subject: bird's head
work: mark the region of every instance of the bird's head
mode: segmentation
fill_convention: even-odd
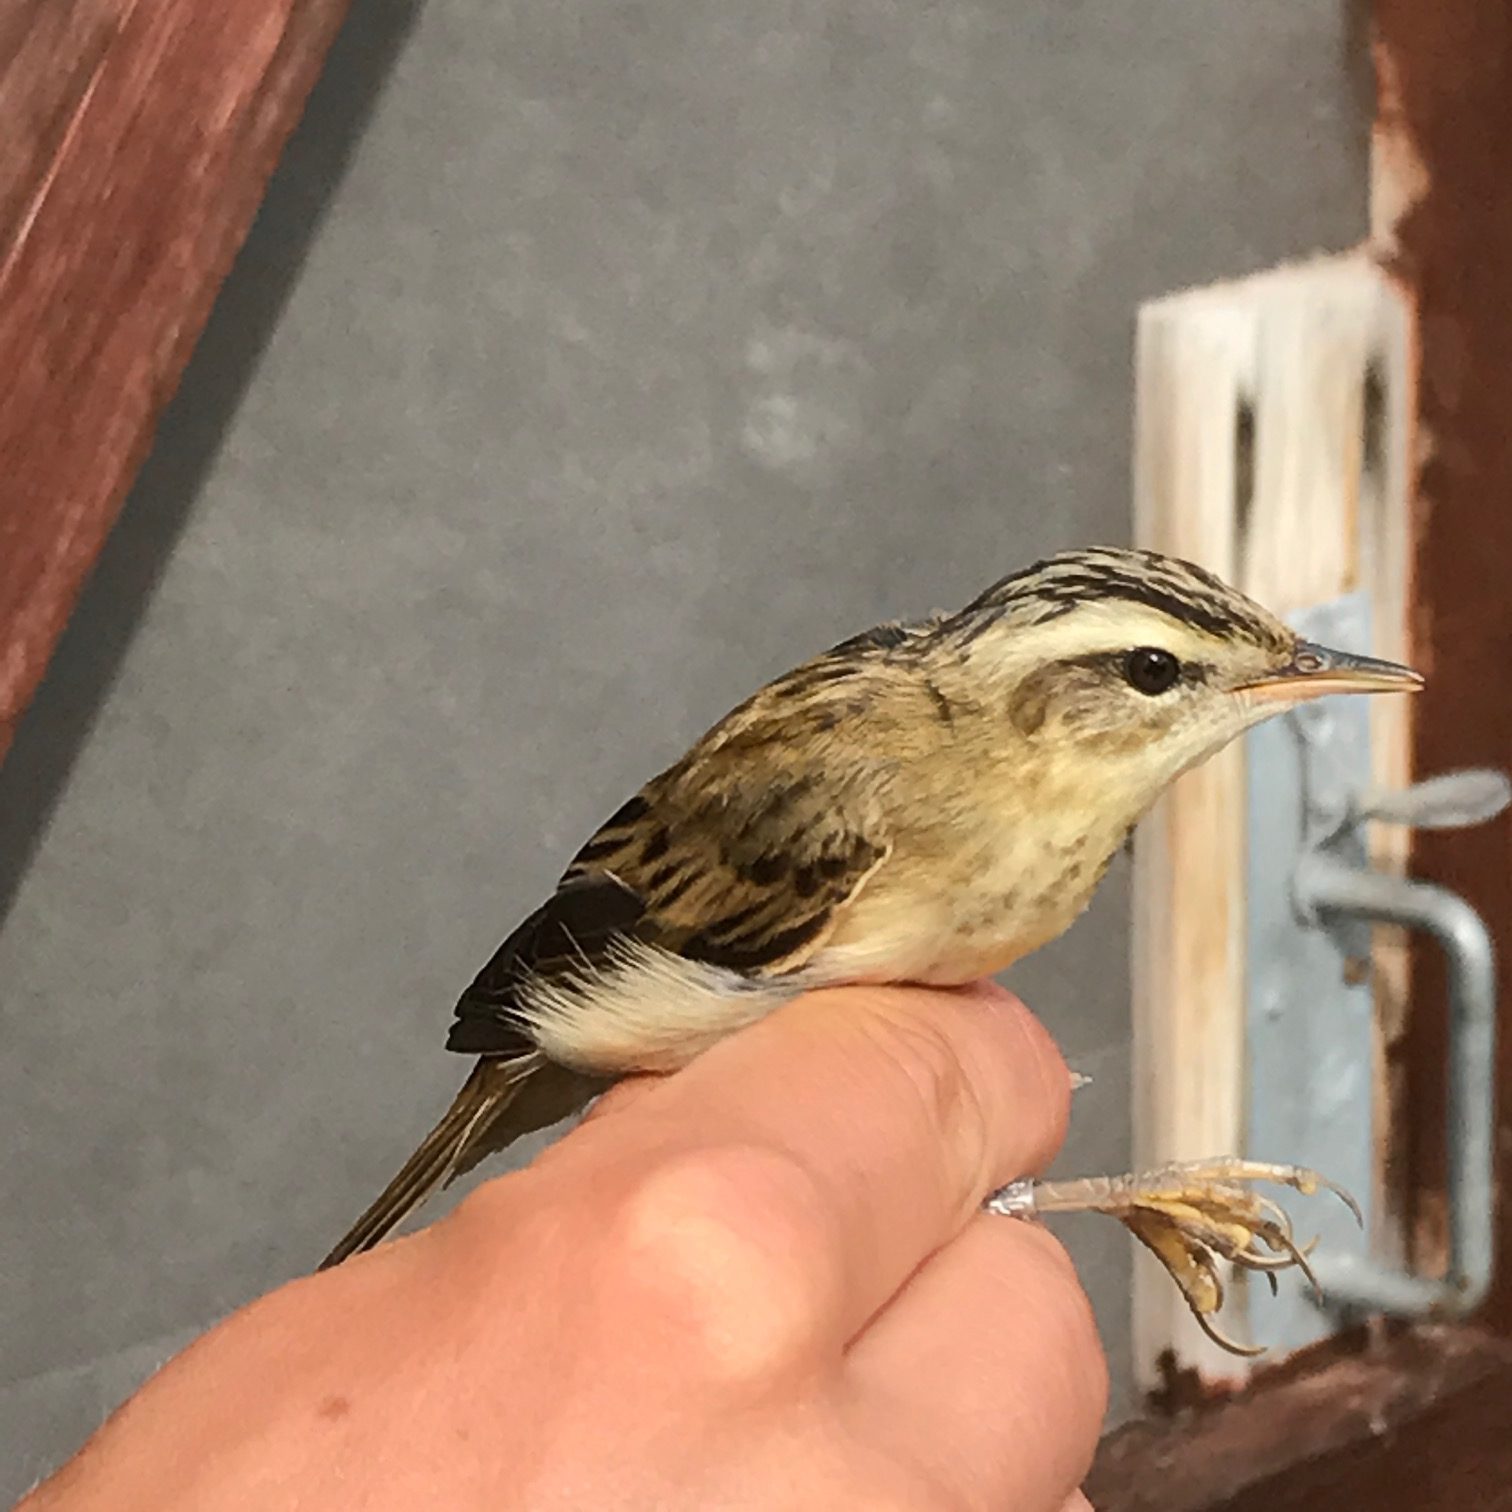
[[[1200,567],[1152,551],[1102,549],[1062,553],[999,582],[938,628],[942,641],[957,648],[973,678],[990,683],[1020,741],[1019,751],[1037,750],[1043,759],[1034,763],[1056,787],[1078,788],[1113,807],[1141,813],[1173,778],[1223,747],[1248,727],[1322,694],[1415,691],[1423,679],[1405,666],[1333,650],[1304,640],[1272,614]]]

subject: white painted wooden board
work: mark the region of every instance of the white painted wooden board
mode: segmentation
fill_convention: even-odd
[[[1137,341],[1134,481],[1136,541],[1209,566],[1282,616],[1362,588],[1372,598],[1377,654],[1407,660],[1406,513],[1412,404],[1408,312],[1397,289],[1366,254],[1359,253],[1307,262],[1161,299],[1140,310]],[[1142,827],[1136,842],[1133,939],[1135,1156],[1139,1167],[1242,1151],[1246,1093],[1244,977],[1245,755],[1238,746],[1182,779]],[[1169,1279],[1148,1256],[1140,1254],[1135,1271],[1134,1353],[1141,1384],[1157,1386],[1170,1366],[1198,1368],[1209,1381],[1241,1379],[1248,1365],[1216,1349],[1198,1330]],[[1406,700],[1376,700],[1371,713],[1376,781],[1394,786],[1407,779]],[[1243,1337],[1247,1296],[1234,1284],[1224,1326]],[[1377,963],[1387,1001],[1400,964],[1383,948]]]

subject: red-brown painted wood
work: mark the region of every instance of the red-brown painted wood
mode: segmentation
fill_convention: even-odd
[[[1512,1345],[1484,1334],[1449,1329],[1414,1332],[1368,1347],[1326,1345],[1315,1357],[1292,1362],[1245,1397],[1174,1418],[1135,1424],[1104,1443],[1086,1489],[1098,1512],[1320,1512],[1358,1508],[1428,1512],[1437,1508],[1512,1512],[1512,1437],[1505,1432],[1512,1395]]]
[[[172,393],[348,5],[342,0],[0,0],[0,753],[41,678],[45,665],[150,442],[158,415]]]
[[[1384,72],[1382,126],[1407,138],[1426,175],[1426,192],[1399,222],[1393,267],[1417,304],[1419,351],[1419,429],[1424,446],[1414,494],[1414,646],[1429,684],[1414,704],[1414,762],[1420,774],[1472,763],[1512,768],[1512,279],[1512,8],[1502,0],[1375,0],[1375,18]],[[1413,1201],[1420,1263],[1432,1264],[1441,1250],[1443,1225],[1446,1024],[1443,982],[1437,956],[1426,949],[1414,963],[1411,1017],[1399,1049],[1404,1097],[1399,1188]],[[1477,830],[1416,838],[1411,862],[1415,873],[1463,892],[1486,917],[1502,953],[1500,1087],[1512,1076],[1512,827],[1505,817]],[[1500,1274],[1483,1320],[1512,1335],[1512,1206],[1502,1199],[1499,1212]],[[1502,1096],[1498,1124],[1500,1150],[1512,1149],[1512,1099]],[[1497,1187],[1505,1192],[1505,1163]]]

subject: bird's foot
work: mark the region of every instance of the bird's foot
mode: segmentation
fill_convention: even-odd
[[[1291,1187],[1308,1196],[1326,1188],[1336,1194],[1361,1221],[1359,1206],[1346,1191],[1311,1170],[1292,1166],[1218,1158],[1170,1165],[1137,1175],[1012,1183],[987,1200],[991,1211],[1025,1217],[1049,1212],[1094,1211],[1116,1217],[1157,1257],[1173,1278],[1202,1330],[1219,1346],[1241,1356],[1259,1355],[1263,1349],[1241,1344],[1220,1331],[1213,1320],[1224,1304],[1224,1285],[1217,1262],[1222,1258],[1241,1270],[1263,1273],[1275,1292],[1277,1271],[1298,1268],[1322,1296],[1308,1258],[1315,1242],[1298,1244],[1288,1216],[1276,1203],[1241,1184],[1259,1181]]]

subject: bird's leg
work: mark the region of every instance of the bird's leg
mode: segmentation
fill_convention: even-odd
[[[1064,1181],[1019,1181],[999,1190],[986,1203],[990,1211],[1024,1217],[1051,1212],[1094,1211],[1116,1217],[1156,1256],[1172,1276],[1201,1328],[1216,1344],[1238,1355],[1255,1355],[1264,1351],[1237,1343],[1222,1333],[1213,1321],[1224,1301],[1224,1287],[1217,1263],[1221,1258],[1239,1269],[1264,1273],[1274,1290],[1276,1271],[1296,1267],[1319,1289],[1308,1259],[1313,1244],[1298,1245],[1288,1215],[1274,1202],[1241,1184],[1261,1181],[1291,1187],[1308,1196],[1324,1189],[1334,1192],[1361,1220],[1358,1204],[1347,1192],[1311,1170],[1292,1166],[1221,1158],[1169,1165],[1137,1175],[1086,1178]]]

